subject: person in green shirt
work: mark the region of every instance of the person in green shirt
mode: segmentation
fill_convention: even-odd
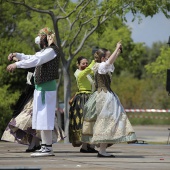
[[[74,75],[76,79],[78,90],[75,95],[71,103],[70,102],[69,119],[69,139],[73,146],[75,147],[79,147],[82,145],[80,152],[87,153],[94,153],[99,152],[94,149],[94,146],[84,143],[81,142],[82,127],[83,117],[83,109],[84,105],[88,99],[90,95],[94,89],[94,82],[91,76],[93,75],[93,71],[91,69],[95,63],[94,61],[94,59],[88,67],[88,61],[85,57],[81,56],[77,58],[77,64],[78,68],[75,72]]]

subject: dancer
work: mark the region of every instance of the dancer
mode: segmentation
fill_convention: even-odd
[[[54,130],[55,115],[56,103],[56,79],[58,79],[59,73],[58,74],[60,56],[58,47],[54,43],[54,36],[55,38],[54,32],[49,28],[47,27],[40,30],[38,35],[39,36],[35,38],[35,42],[41,46],[41,50],[34,55],[26,55],[22,53],[13,53],[9,54],[8,59],[11,60],[14,56],[21,61],[13,63],[6,67],[8,71],[13,71],[17,68],[30,68],[35,67],[35,86],[33,104],[32,128],[41,131],[41,139],[42,141],[41,148],[38,153],[30,154],[34,157],[39,156],[53,156],[54,154],[52,148],[52,130]]]
[[[91,70],[92,66],[96,63],[93,61],[88,67],[88,61],[85,57],[81,56],[77,58],[77,64],[78,68],[75,72],[74,75],[76,78],[77,85],[78,89],[78,91],[74,97],[72,102],[69,104],[71,104],[69,112],[69,139],[72,144],[74,147],[78,147],[82,145],[80,152],[87,153],[95,153],[97,152],[91,144],[91,146],[86,143],[82,143],[81,140],[82,129],[83,115],[83,109],[84,105],[88,99],[91,93],[94,89],[94,83],[92,77],[91,79],[91,75],[93,75],[93,71]]]
[[[134,131],[128,119],[124,109],[119,100],[118,96],[112,91],[110,87],[111,81],[111,74],[114,70],[113,64],[118,56],[122,48],[121,42],[118,42],[115,50],[108,59],[109,52],[107,56],[103,49],[99,49],[95,54],[95,60],[96,64],[92,68],[94,72],[96,91],[91,95],[89,99],[86,103],[84,107],[84,117],[82,131],[82,141],[86,143],[95,144],[99,144],[100,146],[99,152],[97,156],[100,157],[116,157],[106,152],[106,148],[110,145],[117,143],[123,142],[132,141],[136,140],[136,136]]]
[[[33,74],[30,70],[27,74],[27,82],[25,90],[22,93],[15,105],[13,113],[12,118],[8,124],[1,138],[1,140],[13,142],[18,142],[16,143],[28,145],[28,150],[27,148],[26,152],[33,152],[36,150],[41,148],[40,145],[40,139],[39,135],[36,131],[32,129],[31,121],[32,113],[32,103],[33,99],[34,85],[32,81],[31,81],[33,78]],[[34,71],[34,69],[31,70]]]
[[[7,141],[10,142],[16,142],[20,144],[28,145],[28,147],[25,152],[35,152],[35,151],[40,149],[41,138],[40,133],[38,130],[32,129],[32,122],[33,102],[33,96],[34,88],[33,75],[32,71],[35,69],[30,70],[29,68],[29,71],[27,75],[27,82],[25,90],[23,92],[16,103],[12,117],[12,118],[8,124],[1,138],[1,140]],[[57,123],[55,123],[55,126],[53,132],[53,143],[55,143],[59,141],[64,139],[64,133]]]

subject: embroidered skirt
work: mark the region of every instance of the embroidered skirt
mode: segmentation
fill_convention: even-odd
[[[71,104],[69,112],[69,139],[73,146],[76,147],[77,147],[81,146],[82,142],[81,141],[82,128],[83,118],[83,111],[84,105],[87,101],[90,95],[90,93],[80,93],[75,96]]]
[[[34,129],[32,129],[32,121],[33,103],[33,98],[31,98],[24,107],[22,111],[14,118],[12,118],[5,130],[2,136],[1,140],[12,142],[16,142],[22,144],[30,144],[33,136],[38,138],[41,139],[40,135],[40,131],[38,131]],[[59,141],[64,139],[64,134],[63,130],[59,127],[57,123],[57,119],[55,119],[55,126],[53,132],[53,143],[55,143]]]
[[[136,136],[131,124],[125,112],[123,107],[120,102],[118,97],[115,93],[102,91],[100,92],[96,91],[91,95],[89,99],[86,103],[84,107],[84,116],[82,132],[82,141],[86,143],[96,144],[101,143],[107,143],[112,144],[116,143],[132,141],[136,140]]]

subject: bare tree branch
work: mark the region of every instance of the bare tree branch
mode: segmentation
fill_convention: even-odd
[[[77,16],[71,26],[71,31],[72,29],[72,28],[76,22],[78,19],[79,21],[79,17],[81,13],[91,1],[92,0],[89,0],[80,10],[77,15]]]
[[[63,17],[59,16],[61,17],[58,17],[58,19],[65,19],[69,17],[76,11],[77,11],[78,8],[83,4],[84,0],[82,0],[69,14]],[[59,9],[63,10],[65,9],[61,8]],[[66,12],[65,13],[66,15]]]
[[[100,14],[102,15],[95,16],[86,21],[82,24],[80,25],[79,29],[74,37],[72,42],[70,44],[69,51],[72,57],[74,57],[81,49],[83,45],[86,40],[99,26],[108,19],[109,16],[107,17],[106,18],[107,14],[108,11],[105,11],[105,14]],[[83,26],[91,22],[94,18],[98,18],[98,21],[96,26],[87,34],[88,31],[86,31],[82,40],[76,51],[75,51],[73,55],[71,51],[72,46],[74,43],[76,39],[81,31]],[[103,16],[103,18],[100,23],[100,20]],[[115,14],[115,11],[114,12]]]
[[[73,25],[72,26],[70,19],[69,21],[69,16],[71,16],[81,5],[82,3],[83,5],[84,0],[82,0],[75,8],[71,13],[64,17],[58,17],[58,19],[67,19],[68,22],[70,26],[70,30],[71,30]],[[65,4],[63,9],[57,0],[57,3],[61,11],[65,14],[66,14],[65,10],[64,10],[66,3]],[[78,15],[80,15],[81,11],[89,4],[91,0],[90,0],[83,6],[84,7],[80,10]],[[66,45],[67,40],[66,40],[62,43],[62,47],[64,47],[65,43]],[[71,33],[71,31],[68,36],[69,37]],[[77,19],[78,21],[78,16]]]
[[[96,17],[93,17],[91,18],[83,23],[83,24],[80,25],[79,29],[76,33],[71,43],[70,42],[69,51],[71,55],[72,55],[72,54],[71,50],[72,46],[76,40],[76,39],[81,31],[83,26],[85,25],[95,18]]]
[[[48,10],[43,10],[35,8],[32,7],[28,5],[24,2],[18,2],[14,1],[6,0],[7,2],[19,5],[21,5],[31,10],[41,13],[45,13],[50,15],[50,11]]]
[[[63,7],[64,10],[66,8],[68,3],[69,3],[69,0],[64,0],[66,1]]]
[[[67,41],[68,40],[64,40],[61,45],[62,47],[62,49],[65,45]]]
[[[94,26],[92,30],[91,28],[91,30],[87,35],[87,31],[86,30],[85,35],[82,40],[76,51],[74,52],[73,57],[78,54],[78,53],[81,49],[82,48],[84,43],[89,36],[103,23],[106,19],[101,22],[100,21],[100,16],[98,19],[98,22],[95,27]]]
[[[98,17],[98,22],[96,26],[92,28],[90,32],[87,31],[86,31],[82,40],[76,51],[75,51],[73,55],[72,53],[72,57],[73,57],[78,54],[78,53],[81,49],[82,48],[84,43],[93,32],[103,23],[111,16],[117,12],[117,10],[114,10],[109,13],[108,14],[108,10],[106,10],[105,13],[98,16],[93,16],[95,17],[91,18],[87,21],[82,24],[83,25],[87,24],[88,23],[93,19],[97,17]],[[71,44],[70,45],[70,49],[75,40],[78,35],[76,35],[73,40]],[[122,8],[122,9],[127,7],[127,5]],[[101,21],[100,22],[101,17],[103,17]],[[69,48],[70,54],[71,52]],[[88,34],[86,33],[88,32]]]
[[[64,8],[61,7],[60,3],[57,1],[57,3],[61,11],[66,15],[66,13],[65,11]],[[71,27],[71,21],[69,20],[69,17],[66,18],[66,19]],[[63,19],[63,18],[60,17],[60,19]],[[65,18],[64,19],[65,19]]]

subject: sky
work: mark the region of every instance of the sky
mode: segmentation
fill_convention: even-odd
[[[152,17],[153,18],[149,17],[145,18],[143,16],[143,20],[139,25],[137,20],[133,22],[131,22],[132,18],[132,15],[130,14],[127,15],[127,20],[129,21],[125,24],[128,25],[132,30],[132,36],[131,36],[134,42],[144,42],[147,46],[151,47],[154,41],[155,42],[159,42],[157,41],[166,42],[167,44],[170,34],[170,19],[167,19],[164,15],[163,13],[159,13]]]

